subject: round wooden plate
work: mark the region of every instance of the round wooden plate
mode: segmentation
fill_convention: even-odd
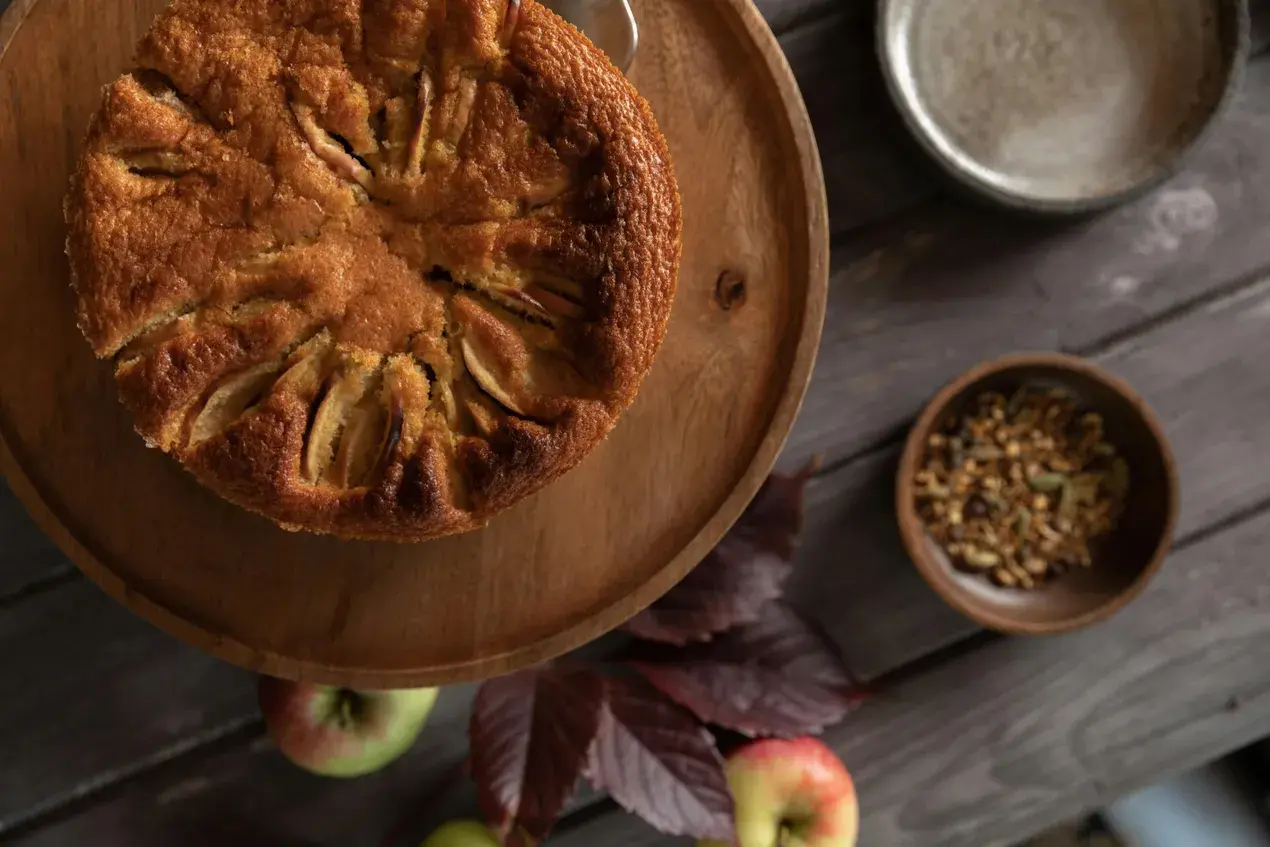
[[[828,241],[823,179],[808,118],[783,54],[749,0],[639,0],[635,5],[643,42],[631,79],[651,102],[674,155],[684,202],[684,253],[679,290],[667,339],[637,401],[608,441],[571,474],[478,532],[419,545],[351,542],[286,532],[217,498],[163,454],[146,449],[117,398],[109,366],[95,361],[73,322],[61,206],[79,141],[104,84],[129,66],[130,52],[164,0],[17,0],[0,21],[0,327],[0,461],[13,488],[45,529],[93,580],[139,615],[225,660],[270,674],[365,687],[405,687],[496,675],[557,655],[614,628],[665,592],[706,554],[743,510],[769,471],[799,408],[818,345],[827,287]]]

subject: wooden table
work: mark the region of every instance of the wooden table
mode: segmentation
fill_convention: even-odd
[[[1218,757],[1270,730],[1270,581],[1263,572],[1270,543],[1270,126],[1270,54],[1253,59],[1239,100],[1188,170],[1148,198],[1101,218],[1066,224],[1017,221],[974,205],[948,191],[902,130],[885,96],[871,49],[871,0],[759,0],[798,76],[817,130],[829,186],[835,268],[818,372],[782,464],[789,468],[821,453],[825,468],[811,485],[807,535],[793,587],[795,601],[830,633],[853,670],[876,685],[879,695],[827,736],[856,775],[864,806],[864,846],[1006,844],[1166,774]],[[285,763],[262,736],[250,675],[205,657],[136,620],[82,579],[4,492],[0,510],[0,841],[30,847],[92,844],[96,847],[339,847],[380,845],[391,830],[411,844],[440,818],[475,813],[474,790],[459,774],[471,687],[448,689],[423,740],[406,759],[375,776],[348,784],[309,778]],[[1133,383],[1161,413],[1182,465],[1183,507],[1177,550],[1147,594],[1107,625],[1044,641],[984,635],[946,609],[918,578],[900,550],[889,501],[897,446],[910,416],[939,384],[977,360],[1019,348],[1063,349],[1090,356]],[[642,847],[672,843],[599,798],[587,797],[550,843],[567,847]],[[1270,46],[1270,0],[1254,0],[1257,47]]]

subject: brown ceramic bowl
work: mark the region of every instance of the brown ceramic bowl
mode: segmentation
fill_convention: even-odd
[[[943,389],[930,402],[911,431],[898,469],[897,510],[902,540],[922,576],[951,607],[984,626],[1005,633],[1031,635],[1052,634],[1076,629],[1109,617],[1137,596],[1160,566],[1171,543],[1179,502],[1176,464],[1160,424],[1142,398],[1125,383],[1083,359],[1054,353],[1014,354],[976,366]],[[914,477],[923,462],[928,438],[950,414],[958,414],[984,391],[998,391],[1008,396],[1023,385],[1061,386],[1076,394],[1082,405],[1103,415],[1106,437],[1129,465],[1131,481],[1125,511],[1115,530],[1091,544],[1093,564],[1089,569],[1077,568],[1033,590],[999,588],[983,576],[960,571],[928,534],[915,506]]]

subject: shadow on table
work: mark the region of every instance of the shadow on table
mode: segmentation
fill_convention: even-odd
[[[870,680],[977,631],[973,624],[950,610],[921,580],[902,547],[894,511],[894,483],[899,447],[867,456],[814,481],[808,489],[806,530],[796,568],[787,590],[790,601],[821,628],[839,648],[850,670],[862,680]]]

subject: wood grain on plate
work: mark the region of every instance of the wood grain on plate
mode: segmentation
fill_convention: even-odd
[[[287,532],[218,500],[162,455],[145,449],[117,401],[108,367],[94,361],[74,325],[62,245],[61,200],[79,137],[106,81],[126,67],[133,43],[162,2],[42,0],[10,9],[9,16],[27,11],[0,63],[13,97],[0,103],[0,166],[14,177],[0,212],[1,266],[0,360],[9,376],[0,388],[0,425],[7,445],[6,473],[39,522],[90,576],[134,611],[221,658],[278,675],[391,687],[492,675],[562,652],[609,630],[669,588],[710,549],[763,481],[795,416],[816,350],[824,304],[827,244],[823,186],[811,131],[784,57],[747,0],[637,2],[644,40],[634,82],[653,104],[683,179],[685,246],[679,292],[666,342],[637,402],[608,441],[568,477],[475,533],[422,545],[351,543]],[[725,311],[715,297],[716,281],[725,269],[745,280],[745,300]]]

